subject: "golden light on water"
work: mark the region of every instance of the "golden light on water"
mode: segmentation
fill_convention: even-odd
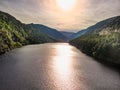
[[[54,62],[54,68],[55,78],[54,79],[58,82],[60,83],[58,85],[56,85],[62,89],[60,90],[67,88],[64,86],[68,86],[70,87],[74,84],[69,80],[75,76],[73,75],[72,74],[72,63],[73,65],[72,61],[71,50],[72,48],[69,46],[65,44],[66,45],[56,45],[56,53],[55,51],[56,55],[53,60],[54,60],[53,64]],[[68,84],[69,81],[69,85]]]
[[[59,55],[54,58],[55,62],[55,66],[58,72],[59,70],[60,73],[64,73],[64,74],[69,72],[70,70],[69,71],[71,63],[71,59],[69,55],[69,52],[68,52],[70,49],[70,47],[64,47],[66,46],[60,47],[62,46],[56,46],[60,49],[58,49],[57,48],[58,52],[55,52]]]
[[[65,10],[69,10],[74,7],[76,0],[56,0],[57,2],[57,3],[61,9],[67,11]]]
[[[57,88],[60,88],[60,90],[81,90],[78,88],[83,88],[84,86],[85,85],[81,83],[83,82],[80,82],[79,81],[76,77],[75,71],[76,72],[74,68],[75,62],[74,64],[75,60],[74,62],[76,54],[74,51],[76,49],[74,48],[68,44],[57,44],[59,45],[54,45],[53,49],[54,53],[54,57],[52,57],[52,63],[49,65],[52,67],[52,71],[51,71],[54,77],[54,78],[52,79],[56,81],[54,83]],[[78,84],[75,82],[79,82],[79,83]],[[81,87],[76,87],[79,86]],[[56,88],[55,90],[57,90]]]

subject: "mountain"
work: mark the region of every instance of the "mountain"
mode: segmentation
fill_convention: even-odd
[[[87,31],[81,36],[77,38],[70,41],[71,44],[75,46],[81,50],[85,53],[93,57],[102,62],[113,63],[111,64],[116,64],[120,65],[120,54],[119,56],[120,52],[120,16],[116,16],[118,17],[114,17],[100,22],[86,29]]]
[[[41,28],[41,26],[44,27],[42,26],[44,25],[34,24],[28,24],[24,26],[24,29],[27,34],[28,34],[28,38],[27,39],[31,45],[32,44],[44,43],[49,42],[56,42],[59,40],[55,37],[51,36],[51,34],[48,34],[48,33],[54,31],[52,30],[48,27],[44,26],[45,27],[50,29],[48,31],[50,32],[46,33],[45,31],[44,33],[45,29],[43,28]]]
[[[7,13],[0,11],[0,54],[2,54],[12,49],[20,47],[24,45],[31,44],[37,44],[51,42],[55,42],[59,41],[56,39],[62,39],[65,37],[63,36],[62,35],[62,34],[55,30],[46,26],[41,25],[29,24],[24,24],[18,20],[14,17],[10,15]]]
[[[84,35],[87,31],[87,28],[86,30],[82,30],[78,32],[71,35],[69,39],[70,40],[77,38],[80,36]]]
[[[60,41],[64,41],[66,38],[64,35],[55,29],[49,27],[39,24],[28,24],[27,27],[30,27],[36,30],[38,30],[38,31],[43,33],[51,37],[52,38],[53,38]]]
[[[113,31],[117,28],[118,30],[119,27],[118,23],[119,25],[119,20],[120,16],[115,16],[117,17],[110,18],[97,23],[97,24],[94,25],[88,28],[87,29],[87,34],[92,33],[98,33],[102,31],[106,31],[108,28],[109,33],[112,29]],[[118,27],[116,27],[117,25]]]
[[[74,33],[75,32],[72,32],[60,31],[66,38],[66,40],[69,40],[70,38]]]
[[[86,33],[93,33],[100,32],[98,31],[103,29],[101,28],[104,28],[108,23],[112,22],[113,19],[117,17],[112,17],[114,18],[110,18],[97,23],[94,25],[87,28],[88,29],[81,30],[78,32],[74,34],[70,37],[70,40],[77,38],[85,34]]]
[[[23,24],[18,20],[17,20],[12,16],[8,14],[1,11],[0,12],[0,54],[10,50],[14,48],[19,47],[23,45],[26,45],[27,44],[27,40],[26,39],[27,35],[24,30],[23,28]]]

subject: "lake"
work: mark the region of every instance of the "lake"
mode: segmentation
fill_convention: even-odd
[[[92,58],[84,54],[80,51],[67,43],[49,43],[47,44],[34,45],[24,46],[24,47],[13,50],[5,54],[0,56],[0,90],[119,90],[120,88],[120,73],[115,70],[103,65]]]

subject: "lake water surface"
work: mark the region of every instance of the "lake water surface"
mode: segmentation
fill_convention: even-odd
[[[120,73],[107,67],[99,63],[95,60],[88,56],[87,56],[74,47],[66,43],[48,43],[50,44],[33,45],[27,46],[17,49],[11,51],[5,54],[0,56],[0,90],[120,90]]]

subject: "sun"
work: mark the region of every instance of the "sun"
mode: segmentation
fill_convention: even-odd
[[[65,10],[69,10],[74,7],[76,0],[56,0],[59,7],[64,10],[67,11]]]

